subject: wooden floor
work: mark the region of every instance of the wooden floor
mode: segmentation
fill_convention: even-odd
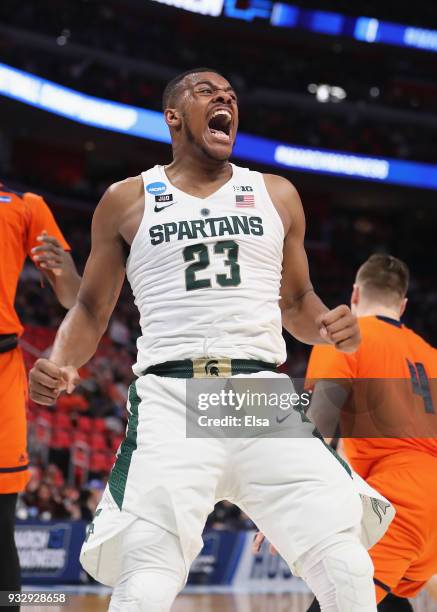
[[[224,595],[210,594],[180,595],[172,608],[172,612],[305,612],[312,600],[312,596],[300,593],[287,594],[228,594]],[[61,607],[54,606],[46,607],[32,606],[32,612],[107,612],[110,597],[95,595],[69,595],[69,605]],[[437,612],[437,604],[433,602],[423,594],[413,602],[415,612]]]
[[[202,612],[306,612],[307,609],[313,598],[306,594],[295,593],[291,594],[263,594],[251,595],[247,594],[229,595],[201,595],[181,596],[175,603],[173,612],[194,612],[198,610]]]
[[[182,595],[178,597],[172,608],[172,612],[306,612],[312,597],[305,594],[294,593],[296,594],[274,594],[248,595],[244,594],[232,595],[219,595],[215,594],[201,595]],[[70,595],[68,599],[68,605],[63,607],[53,606],[48,607],[32,606],[32,612],[107,612],[110,597],[95,595],[84,595],[80,596]]]

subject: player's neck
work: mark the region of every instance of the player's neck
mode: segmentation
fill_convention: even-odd
[[[166,168],[166,173],[171,180],[174,181],[183,177],[184,182],[195,185],[200,183],[211,182],[225,182],[231,178],[232,174],[232,167],[228,160],[222,161],[211,159],[205,156],[200,157],[197,155],[184,151],[184,155],[175,154],[172,162]]]
[[[356,313],[358,317],[373,316],[382,316],[396,320],[400,321],[400,314],[398,309],[388,307],[383,305],[373,304],[368,304],[366,305],[359,306]]]

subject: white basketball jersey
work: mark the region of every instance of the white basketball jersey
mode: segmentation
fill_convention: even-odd
[[[140,314],[141,336],[137,341],[138,355],[133,372],[139,376],[150,365],[171,360],[205,357],[222,357],[255,359],[280,364],[287,358],[283,339],[279,303],[284,231],[282,222],[270,198],[261,173],[232,165],[233,174],[230,180],[208,198],[201,198],[190,195],[173,186],[167,177],[163,166],[156,166],[142,174],[145,193],[145,209],[143,218],[132,244],[126,267],[128,277]]]

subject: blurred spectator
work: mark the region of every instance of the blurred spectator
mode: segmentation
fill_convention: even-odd
[[[81,492],[80,499],[81,497],[81,516],[83,520],[91,521],[102,496],[104,488],[104,482],[93,478],[85,487]]]
[[[104,489],[105,483],[99,480],[91,480],[81,491],[77,486],[65,485],[63,477],[59,469],[51,464],[45,470],[40,468],[32,467],[32,475],[27,487],[20,499],[17,509],[17,517],[21,519],[34,518],[45,520],[66,519],[91,521]]]
[[[116,346],[128,346],[130,343],[130,332],[125,322],[122,321],[121,318],[113,317],[110,323],[108,333],[109,336]]]

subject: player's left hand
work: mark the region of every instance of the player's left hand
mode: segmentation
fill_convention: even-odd
[[[259,532],[258,532],[255,537],[252,546],[252,550],[253,554],[258,554],[265,539],[265,535],[263,533]],[[278,553],[275,547],[271,544],[269,546],[269,550],[270,554],[275,555],[279,554]]]
[[[62,275],[63,273],[70,264],[70,259],[60,243],[55,237],[51,236],[44,230],[36,239],[42,243],[40,246],[34,247],[31,251],[33,260],[38,266],[44,270],[51,271],[58,276]]]
[[[320,316],[317,321],[320,331],[321,336],[330,344],[334,344],[337,349],[346,353],[353,353],[358,349],[361,339],[357,318],[352,313],[350,309],[347,305],[341,305]]]

